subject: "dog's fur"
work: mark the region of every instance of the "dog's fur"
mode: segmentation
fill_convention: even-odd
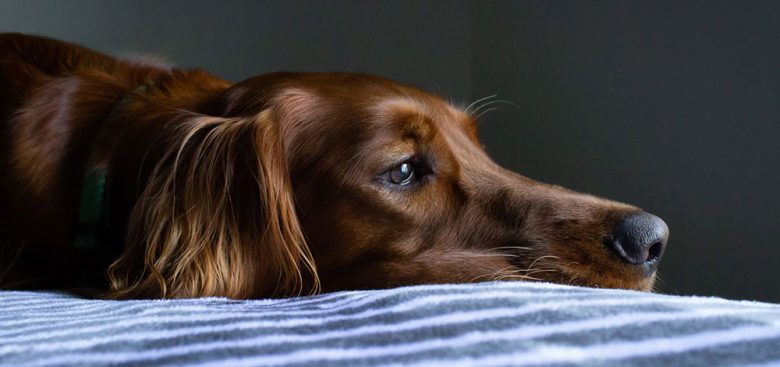
[[[537,279],[572,284],[649,290],[655,277],[638,274],[603,244],[616,220],[638,208],[539,183],[499,167],[487,157],[477,138],[476,122],[470,114],[430,94],[377,77],[343,73],[273,73],[232,84],[201,70],[182,70],[125,62],[78,46],[41,37],[4,33],[0,38],[0,275],[4,287],[49,287],[102,286],[109,298],[222,296],[244,298],[293,295],[344,289],[374,288],[423,283],[468,282],[495,279]],[[110,231],[97,252],[74,249],[82,181],[86,171],[100,164],[110,168]],[[401,163],[408,162],[416,177],[407,184],[398,184]]]

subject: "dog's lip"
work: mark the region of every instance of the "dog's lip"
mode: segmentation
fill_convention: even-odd
[[[613,278],[606,281],[601,277],[595,281],[587,275],[583,276],[583,274],[576,274],[580,280],[568,283],[572,285],[596,288],[621,289],[644,291],[651,291],[653,287],[655,272],[650,276],[637,279]],[[563,274],[571,276],[569,272],[564,272]]]
[[[601,271],[597,271],[587,266],[583,266],[579,269],[573,269],[565,266],[557,265],[554,272],[542,272],[537,274],[538,281],[597,288],[628,289],[643,291],[648,291],[652,290],[657,270],[649,266],[637,265],[632,266],[628,265],[610,266],[606,266]],[[515,266],[516,269],[527,269],[527,267],[521,267]],[[641,271],[637,271],[637,267],[641,267]]]
[[[538,281],[599,288],[607,288],[630,289],[646,291],[652,289],[653,280],[656,275],[661,256],[658,256],[640,264],[634,264],[606,261],[601,261],[602,256],[595,257],[601,260],[587,261],[580,259],[555,259],[552,264],[546,262],[540,267],[539,261],[531,268],[532,263],[540,257],[545,255],[527,253],[510,253],[517,256],[507,256],[507,260],[515,271],[527,271],[534,279],[526,279],[530,281]],[[542,268],[552,270],[534,273],[534,269]],[[611,256],[618,256],[612,252]],[[529,247],[526,243],[525,247]]]

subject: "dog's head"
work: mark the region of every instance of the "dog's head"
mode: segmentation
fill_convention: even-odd
[[[669,232],[663,221],[635,207],[540,183],[501,168],[487,156],[477,137],[477,123],[472,115],[420,90],[372,76],[349,74],[301,74],[277,73],[250,79],[233,86],[207,108],[226,124],[253,121],[252,138],[246,141],[233,137],[231,141],[255,145],[255,149],[238,149],[236,153],[262,156],[245,168],[253,173],[242,174],[228,160],[232,177],[244,176],[253,184],[217,184],[215,196],[227,195],[227,200],[193,199],[190,210],[203,200],[235,206],[221,242],[244,236],[247,231],[260,232],[242,244],[219,244],[222,252],[237,246],[252,246],[256,248],[210,267],[234,266],[222,275],[254,269],[239,291],[200,291],[240,297],[285,294],[294,289],[313,289],[320,284],[323,290],[377,288],[413,284],[485,281],[498,279],[537,280],[591,286],[651,290]],[[200,277],[208,277],[209,267],[198,264]],[[193,174],[204,174],[196,163],[191,163]],[[169,277],[163,268],[156,270],[164,278]],[[289,283],[297,286],[273,287]]]

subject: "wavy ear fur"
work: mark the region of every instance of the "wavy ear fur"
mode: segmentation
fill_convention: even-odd
[[[167,132],[167,144],[131,214],[125,251],[108,270],[111,287],[108,298],[225,296],[235,298],[286,296],[318,292],[319,284],[315,266],[295,211],[294,199],[278,126],[273,120],[271,111],[266,111],[254,117],[226,118],[197,115],[190,117]]]

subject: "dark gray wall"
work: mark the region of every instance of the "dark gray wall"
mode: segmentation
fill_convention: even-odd
[[[272,71],[325,71],[340,70],[372,73],[404,82],[416,84],[457,99],[467,100],[470,95],[470,15],[468,1],[430,1],[422,2],[410,0],[386,2],[342,1],[226,1],[219,3],[204,1],[170,1],[148,0],[116,1],[87,0],[57,1],[3,0],[0,4],[0,31],[26,32],[51,36],[115,54],[151,54],[165,58],[180,66],[204,68],[233,81]],[[445,9],[447,16],[441,16],[438,9]]]
[[[485,116],[481,134],[489,150],[499,163],[530,177],[638,205],[665,218],[671,229],[670,245],[661,266],[662,290],[673,293],[702,294],[780,301],[780,242],[775,236],[780,228],[780,169],[780,2],[736,1],[683,2],[679,1],[556,1],[518,2],[480,2],[474,9],[474,97],[496,94],[517,104]]]
[[[36,1],[15,0],[0,2],[0,30],[44,34],[114,53],[155,53],[183,66],[205,68],[234,81],[274,70],[326,71],[331,70],[363,71],[410,83],[462,102],[493,94],[516,103],[483,116],[482,137],[496,161],[529,177],[635,204],[666,218],[673,232],[662,270],[663,291],[780,301],[780,248],[773,236],[780,227],[779,205],[780,111],[780,2],[650,2],[514,1],[368,2],[360,1],[228,2],[217,6],[198,1]]]

